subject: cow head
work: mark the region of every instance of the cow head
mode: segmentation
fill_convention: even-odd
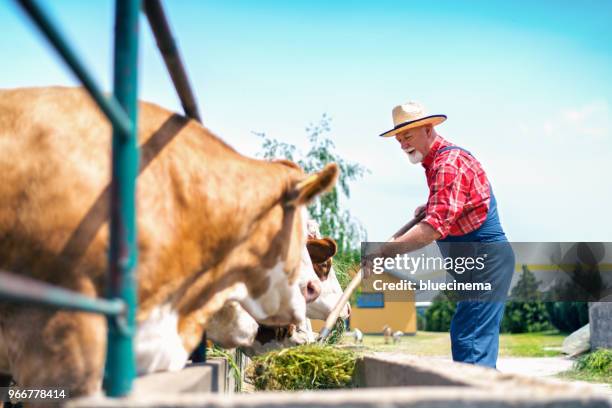
[[[314,319],[325,320],[336,305],[343,293],[342,289],[337,279],[336,274],[333,268],[332,257],[337,253],[337,243],[331,238],[309,238],[307,242],[307,246],[313,266],[315,272],[321,281],[321,292],[318,298],[307,307],[307,317]],[[348,303],[342,310],[339,317],[344,318],[348,318],[350,311]]]
[[[260,327],[250,314],[243,309],[237,301],[230,301],[225,304],[221,310],[215,313],[208,324],[207,333],[208,338],[224,348],[246,347],[252,345]],[[301,258],[298,281],[299,288],[307,304],[307,311],[309,308],[309,304],[316,300],[320,293],[321,289],[321,282],[314,268],[308,251],[305,245]]]
[[[294,323],[298,324],[306,317],[306,300],[312,301],[318,296],[319,288],[313,279],[300,281],[307,230],[306,225],[306,205],[319,194],[331,188],[335,182],[338,174],[338,167],[334,164],[329,164],[320,172],[306,177],[300,172],[294,171],[300,177],[295,177],[279,202],[263,215],[255,227],[251,236],[236,252],[242,263],[239,267],[244,268],[248,279],[236,285],[230,300],[236,300],[259,323],[276,326]],[[275,163],[275,165],[286,167],[286,165]]]
[[[259,326],[251,316],[236,302],[228,302],[210,321],[207,333],[208,338],[225,348],[231,348],[239,346],[246,347],[249,354],[258,354],[267,350],[315,341],[308,320],[291,330],[286,327],[271,327]],[[305,282],[318,283],[321,287],[320,297],[307,304],[307,317],[325,320],[340,298],[342,291],[335,274],[331,260],[337,250],[337,246],[334,240],[330,238],[318,239],[308,238],[302,258],[299,279],[303,294]],[[349,309],[347,305],[341,314],[342,319],[348,317]],[[253,342],[255,336],[257,341]]]
[[[221,310],[215,313],[208,324],[207,333],[208,338],[224,348],[246,347],[252,345],[256,335],[261,328],[253,318],[235,301],[230,301],[225,304]],[[321,282],[315,271],[310,257],[308,251],[305,246],[302,256],[298,281],[300,289],[306,301],[308,310],[311,303],[316,300],[321,290]]]

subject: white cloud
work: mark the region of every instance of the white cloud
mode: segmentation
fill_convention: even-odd
[[[600,140],[608,136],[612,133],[612,123],[610,119],[611,110],[608,101],[603,99],[598,99],[582,105],[561,110],[552,117],[545,120],[542,126],[542,129],[545,135],[551,137],[557,137],[561,136],[567,138],[587,138],[593,140]]]

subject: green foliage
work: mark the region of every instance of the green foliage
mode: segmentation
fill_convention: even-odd
[[[556,285],[548,294],[548,299],[588,299],[595,294],[594,301],[600,298],[603,286],[601,274],[597,266],[590,266],[577,263],[573,266],[567,266],[562,270],[572,277],[570,280]],[[550,322],[560,331],[564,333],[570,333],[575,331],[589,323],[588,308],[588,302],[580,301],[555,301],[546,303],[546,307],[549,317]]]
[[[520,299],[533,299],[533,301],[526,302],[520,301],[510,301],[506,305],[501,327],[501,332],[518,333],[525,333],[545,331],[551,329],[545,305],[540,299],[540,293],[538,289],[540,282],[536,280],[535,275],[528,269],[526,265],[523,265],[523,270],[520,279],[511,291],[511,296]]]
[[[328,193],[322,196],[309,206],[308,210],[312,218],[320,224],[320,231],[323,236],[332,236],[338,244],[338,251],[340,255],[348,253],[350,257],[359,256],[360,242],[365,239],[365,231],[359,222],[351,216],[348,210],[341,208],[340,200],[342,194],[346,199],[350,198],[350,183],[359,179],[367,172],[366,168],[359,164],[345,159],[335,151],[335,145],[328,135],[330,131],[331,118],[324,114],[318,124],[312,124],[306,128],[309,144],[308,152],[301,154],[295,145],[290,144],[271,138],[267,137],[265,133],[254,133],[262,139],[262,152],[260,156],[266,159],[286,159],[296,162],[307,173],[311,173],[321,170],[327,163],[336,163],[340,169],[340,173],[337,185]]]
[[[612,375],[612,350],[608,349],[598,349],[579,358],[574,365],[574,369],[589,371],[597,373],[607,373],[608,375]]]
[[[564,333],[570,333],[575,331],[589,323],[588,308],[588,302],[547,302],[546,307],[550,322],[560,331]]]
[[[540,300],[540,295],[538,291],[538,288],[541,282],[536,280],[535,276],[529,269],[526,265],[522,265],[522,271],[521,276],[517,284],[513,287],[511,292],[511,296],[515,298],[526,299]]]
[[[426,330],[426,320],[424,316],[420,314],[417,314],[417,329],[418,331],[422,331]]]
[[[218,357],[226,359],[228,363],[231,372],[234,377],[238,392],[242,389],[242,380],[240,370],[233,355],[229,352],[214,344],[212,348],[207,348],[206,351],[207,358]]]
[[[529,333],[550,330],[551,326],[549,321],[545,306],[543,302],[509,302],[506,306],[502,322],[501,331],[511,333]]]
[[[574,364],[572,369],[564,372],[559,375],[562,378],[577,381],[585,381],[597,383],[606,383],[612,386],[612,350],[608,349],[600,349],[580,357]]]
[[[359,270],[359,258],[360,254],[357,250],[348,252],[338,253],[333,259],[333,266],[335,273],[340,285],[343,290],[348,286],[353,277]]]
[[[433,300],[432,304],[427,309],[425,313],[425,331],[444,332],[448,332],[450,329],[450,324],[456,308],[456,302],[449,300],[449,296],[447,294],[440,292]]]
[[[311,344],[272,351],[253,358],[252,364],[247,368],[247,377],[254,383],[256,390],[296,390],[345,388],[351,386],[356,364],[356,356],[353,352],[330,346]]]

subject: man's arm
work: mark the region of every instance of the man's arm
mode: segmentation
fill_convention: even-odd
[[[441,234],[428,224],[424,222],[420,222],[404,234],[383,244],[376,252],[370,254],[366,257],[362,258],[362,268],[363,278],[366,279],[370,277],[372,273],[372,259],[380,257],[389,258],[393,258],[399,253],[407,253],[423,247],[429,244],[435,240],[441,237]]]
[[[401,243],[401,252],[404,253],[410,252],[421,248],[440,238],[441,234],[435,230],[432,226],[425,222],[419,222],[419,223],[402,235],[388,242],[391,243],[397,244]],[[398,253],[399,245],[393,245],[393,254],[384,254],[386,255],[393,256]]]

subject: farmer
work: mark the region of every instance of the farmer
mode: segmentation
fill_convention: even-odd
[[[480,271],[475,270],[468,274],[460,274],[448,271],[457,280],[487,281],[491,283],[494,293],[472,295],[458,301],[456,311],[452,319],[450,332],[453,360],[495,368],[498,354],[499,330],[504,310],[504,304],[514,268],[514,254],[507,241],[498,216],[496,199],[488,179],[481,165],[470,152],[443,139],[433,128],[447,119],[445,115],[428,115],[422,105],[414,101],[393,108],[394,128],[380,135],[384,137],[395,137],[412,164],[421,163],[424,168],[429,191],[428,203],[415,209],[415,216],[425,216],[420,223],[391,242],[401,243],[402,252],[414,251],[436,240],[443,257],[456,256],[468,249],[470,256],[483,257],[485,267]]]

